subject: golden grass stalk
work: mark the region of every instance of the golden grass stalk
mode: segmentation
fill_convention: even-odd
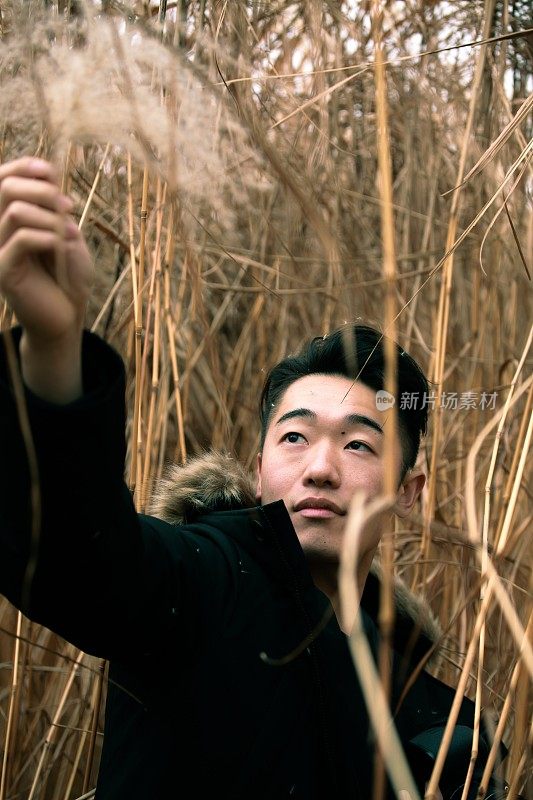
[[[376,667],[362,626],[359,601],[361,589],[357,584],[358,547],[364,525],[376,514],[383,512],[391,504],[388,498],[379,498],[365,505],[365,497],[356,494],[351,503],[344,534],[339,572],[339,592],[343,629],[350,632],[349,639],[350,649],[361,687],[372,727],[394,790],[399,798],[419,800],[420,796],[416,787],[391,716],[388,704],[388,696]]]
[[[518,661],[514,668],[505,698],[501,713],[484,770],[478,792],[478,800],[482,800],[486,793],[486,788],[492,774],[499,755],[499,750],[512,705],[515,700],[515,696],[516,690],[520,676],[525,672],[522,662]],[[526,631],[526,634],[531,642],[533,631],[533,611],[530,615]],[[527,709],[527,702],[524,707]],[[515,769],[519,765],[515,765]]]
[[[488,577],[488,583],[477,615],[451,710],[431,778],[428,784],[426,795],[427,800],[433,800],[436,796],[439,781],[449,747],[474,658],[478,637],[485,624],[485,618],[492,600],[493,592],[497,595],[503,611],[511,612],[505,598],[505,593],[490,560],[486,560],[485,566]],[[485,436],[494,428],[511,404],[515,403],[528,387],[529,382],[525,382],[513,398],[509,397],[505,407],[480,433],[470,453],[467,466],[467,485],[475,486],[474,472],[475,458]],[[516,621],[508,617],[508,621],[513,625],[520,649],[524,648],[525,663],[533,678],[533,654],[523,630],[517,629]],[[478,542],[479,538],[471,494],[467,498],[467,512],[469,516],[469,535],[474,542]],[[500,550],[504,543],[500,539]]]
[[[475,460],[483,439],[497,424],[497,428],[485,490],[485,506],[484,523],[487,528],[490,512],[490,491],[498,449],[510,408],[522,394],[531,382],[531,377],[523,383],[518,392],[516,389],[518,380],[522,371],[533,340],[533,326],[531,326],[527,340],[508,392],[505,404],[500,412],[485,427],[478,437],[471,450],[467,464],[467,485],[471,487],[475,486]],[[479,542],[478,525],[475,507],[475,498],[471,492],[467,495],[466,512],[469,525],[469,536],[473,542]],[[506,509],[506,514],[499,537],[496,543],[496,551],[501,552],[507,540],[509,526],[506,522],[514,506],[510,499]],[[521,451],[520,460],[522,467],[517,466],[513,487],[511,494],[520,486],[524,461],[527,456],[528,449],[526,445]]]
[[[31,529],[30,552],[24,576],[21,597],[22,608],[28,608],[32,581],[35,573],[41,523],[41,502],[39,472],[37,459],[29,419],[22,378],[11,333],[8,329],[4,334],[4,344],[16,402],[19,423],[28,458],[28,466],[31,489]]]
[[[106,162],[110,149],[110,143],[108,143],[105,149],[88,196],[82,213],[78,225],[80,231],[83,227],[85,222],[95,193],[100,180],[102,171]]]
[[[509,407],[512,400],[514,390],[530,345],[533,332],[533,327],[530,336],[508,394],[506,403],[499,422],[485,486],[485,499],[483,521],[480,546],[481,574],[482,578],[487,574],[489,554],[488,550],[491,496],[491,491],[499,446]],[[482,679],[484,666],[486,625],[484,620],[480,630],[477,681],[475,701],[475,717],[471,759],[467,776],[463,790],[461,800],[466,800],[469,791],[478,753],[479,743],[483,681]],[[522,469],[517,468],[515,486],[520,485],[523,472],[524,459],[521,459]],[[486,584],[482,581],[480,589],[480,600],[484,600]],[[523,454],[527,453],[529,443],[525,438]],[[499,541],[497,540],[496,548],[498,552]],[[474,447],[470,456],[476,452]]]
[[[33,800],[35,799],[41,777],[45,770],[46,761],[49,756],[50,750],[57,736],[58,728],[58,724],[63,714],[66,703],[79,669],[80,664],[84,657],[83,652],[79,651],[75,661],[66,680],[57,708],[46,736],[37,767],[34,774],[31,788],[28,796],[28,800]]]
[[[185,463],[187,453],[186,449],[185,432],[180,386],[180,378],[176,348],[176,328],[171,308],[171,276],[170,271],[174,253],[174,215],[175,209],[174,202],[170,203],[167,242],[164,266],[164,312],[173,379],[173,395],[175,400],[179,450],[175,455],[183,463]],[[185,282],[183,276],[179,286],[185,288]]]
[[[454,192],[465,184],[489,164],[490,164],[494,157],[516,131],[520,131],[519,125],[529,116],[533,107],[533,94],[520,104],[516,114],[501,132],[496,139],[484,152],[481,157],[457,186],[445,194]],[[527,144],[524,142],[523,147]]]
[[[454,265],[454,251],[452,247],[455,241],[460,210],[461,188],[465,169],[483,74],[486,52],[486,47],[481,47],[477,54],[473,84],[471,91],[468,115],[462,143],[455,188],[452,197],[446,241],[446,254],[441,281],[436,332],[436,347],[433,379],[437,388],[437,404],[433,420],[433,438],[428,490],[428,498],[426,506],[426,522],[424,528],[423,555],[427,559],[430,544],[429,525],[435,510],[438,456],[440,451],[441,425],[441,398],[446,348],[451,291]],[[483,36],[485,40],[489,36],[494,12],[495,0],[484,0]]]
[[[145,347],[142,359],[140,354],[144,332],[143,317],[143,299],[146,247],[146,229],[148,213],[147,209],[149,181],[149,171],[145,165],[143,176],[142,193],[140,212],[140,232],[137,291],[134,300],[137,310],[135,321],[135,344],[136,362],[135,385],[136,389],[134,411],[134,447],[135,451],[132,461],[130,486],[137,502],[142,484],[142,448],[143,444],[142,427],[142,401],[147,348]]]
[[[516,800],[520,787],[523,782],[523,775],[524,769],[527,765],[529,753],[533,745],[533,722],[530,722],[529,734],[527,742],[527,746],[522,755],[511,778],[507,795],[506,800]]]
[[[143,477],[142,492],[139,499],[139,510],[144,511],[148,497],[150,487],[152,450],[155,420],[156,401],[159,388],[161,301],[161,275],[162,271],[161,256],[162,204],[162,188],[158,180],[156,198],[157,217],[156,224],[156,238],[149,292],[146,329],[148,334],[150,333],[150,322],[153,314],[152,368],[148,417],[146,428],[145,457],[143,468]],[[144,353],[148,352],[147,344]]]
[[[93,797],[95,797],[96,790],[94,789],[93,789],[83,794],[77,798],[75,799],[78,800],[92,800]]]
[[[101,661],[99,668],[99,673],[94,683],[93,696],[91,702],[92,713],[89,746],[85,767],[85,771],[83,783],[83,792],[87,791],[90,784],[93,765],[99,718],[101,709],[101,704],[105,669],[106,665],[106,661]]]
[[[19,665],[20,647],[20,641],[22,622],[22,614],[18,611],[17,618],[16,629],[13,653],[13,671],[8,714],[7,719],[1,777],[0,782],[0,800],[5,800],[7,787],[9,779],[9,773],[12,742],[15,738],[14,733],[14,729],[17,721],[15,717],[15,710],[17,707],[17,697],[20,691]]]
[[[378,179],[381,202],[381,227],[383,247],[383,273],[385,280],[385,329],[387,336],[385,343],[385,373],[384,388],[395,400],[389,411],[387,423],[384,427],[384,483],[383,490],[386,497],[394,496],[397,489],[398,456],[397,435],[398,430],[397,409],[398,396],[396,379],[397,361],[395,342],[396,298],[396,256],[393,208],[392,176],[388,116],[387,83],[382,42],[383,10],[380,0],[373,0],[373,24],[375,48],[376,113],[377,133]],[[390,644],[393,631],[395,614],[393,588],[394,536],[384,536],[381,547],[382,573],[380,596],[379,621],[381,637],[379,656],[379,674],[384,696],[388,701],[391,679]],[[385,771],[381,754],[389,749],[385,744],[385,750],[376,750],[373,794],[374,800],[381,800],[385,792]]]
[[[81,734],[79,742],[72,764],[69,777],[63,796],[63,800],[69,800],[72,796],[73,788],[85,745],[87,736],[87,732],[84,730]]]
[[[128,153],[128,226],[130,250],[130,257],[134,311],[134,342],[135,364],[135,391],[133,425],[133,445],[129,481],[130,490],[134,493],[138,480],[138,470],[141,394],[141,365],[142,343],[142,280],[138,271],[134,235],[134,208],[131,157]]]

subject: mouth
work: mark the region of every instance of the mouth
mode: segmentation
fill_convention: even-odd
[[[332,518],[336,516],[344,516],[346,512],[333,502],[322,498],[306,498],[295,505],[294,511],[299,513],[303,517],[313,519],[325,519]]]

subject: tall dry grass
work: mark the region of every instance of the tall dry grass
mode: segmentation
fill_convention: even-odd
[[[181,460],[210,446],[228,449],[251,468],[258,445],[257,402],[265,371],[303,339],[349,320],[363,319],[389,330],[423,364],[433,382],[435,411],[422,454],[429,480],[417,511],[383,540],[383,559],[429,600],[448,637],[438,675],[468,693],[510,750],[504,771],[512,792],[532,793],[531,681],[533,676],[531,460],[533,385],[531,376],[532,158],[531,72],[533,41],[526,1],[366,3],[256,1],[151,3],[0,1],[0,161],[30,151],[56,160],[96,258],[97,276],[88,323],[123,353],[128,368],[128,481],[142,510],[168,459]],[[5,600],[0,607],[0,735],[4,743],[0,799],[20,797],[67,800],[92,790],[100,749],[105,666],[23,618]],[[383,600],[385,627],[392,619],[387,584]],[[11,324],[10,310],[0,305],[2,327]],[[483,391],[489,407],[479,408]]]

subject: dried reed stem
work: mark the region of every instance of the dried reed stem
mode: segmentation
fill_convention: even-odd
[[[131,154],[128,154],[127,163],[128,189],[128,227],[130,251],[130,258],[134,311],[134,348],[135,386],[133,420],[133,433],[132,438],[133,444],[129,480],[130,491],[134,494],[137,481],[138,443],[139,439],[141,396],[141,367],[142,345],[142,297],[141,293],[142,279],[137,268],[134,228],[134,215]]]
[[[145,446],[145,459],[143,467],[143,487],[140,497],[139,510],[144,511],[149,494],[151,475],[151,466],[153,455],[153,449],[154,419],[159,383],[161,316],[161,275],[162,271],[161,256],[161,243],[163,208],[161,192],[161,182],[158,178],[156,198],[156,237],[153,266],[149,292],[147,318],[147,332],[149,332],[150,319],[152,310],[154,308],[153,342],[152,351],[152,368],[150,394]]]
[[[25,571],[21,594],[21,604],[22,610],[29,608],[30,602],[31,587],[36,567],[41,524],[41,504],[40,483],[38,463],[29,420],[23,382],[11,333],[8,329],[4,334],[3,340],[17,409],[18,420],[28,460],[28,466],[31,489],[30,501],[31,505],[31,517],[30,552]]]
[[[436,358],[433,373],[433,379],[437,387],[437,401],[433,421],[433,436],[425,523],[423,532],[422,553],[423,557],[420,563],[424,564],[429,554],[430,540],[429,532],[430,522],[435,512],[438,463],[441,440],[441,405],[440,401],[445,360],[449,312],[454,263],[454,252],[452,248],[456,235],[460,211],[460,188],[462,184],[468,153],[474,118],[477,108],[478,97],[482,81],[486,51],[485,47],[481,47],[478,51],[466,125],[461,148],[460,158],[450,210],[445,252],[449,253],[444,263],[439,301],[437,325]],[[484,19],[483,38],[488,38],[492,23],[495,0],[484,0]]]
[[[384,345],[385,357],[385,373],[384,388],[393,398],[384,427],[384,481],[383,490],[386,497],[393,497],[397,491],[398,459],[397,387],[396,374],[397,366],[395,325],[396,313],[395,303],[396,281],[395,230],[392,206],[393,199],[391,162],[388,117],[387,84],[382,43],[383,10],[380,0],[373,0],[373,25],[375,49],[376,114],[377,132],[378,178],[381,202],[381,228],[383,247],[383,272],[385,280],[385,330],[387,334]],[[394,536],[384,536],[381,543],[382,575],[380,594],[379,620],[381,639],[378,659],[380,680],[385,698],[389,698],[391,677],[390,646],[395,617],[393,585]],[[381,752],[377,749],[375,757],[373,800],[381,800],[386,790],[384,765]]]
[[[185,431],[180,388],[180,379],[176,347],[176,329],[171,307],[171,282],[170,266],[173,262],[174,248],[174,226],[175,202],[171,202],[169,210],[169,219],[167,229],[167,240],[164,267],[164,314],[167,332],[167,337],[171,363],[174,390],[173,394],[175,400],[178,431],[179,458],[185,464],[186,456]],[[185,280],[183,276],[179,287],[185,288]]]
[[[500,582],[489,559],[486,564],[486,572],[489,579],[474,625],[457,688],[430,781],[427,788],[426,800],[435,800],[440,778],[455,726],[475,655],[477,642],[494,593],[498,596],[503,611],[509,610],[501,591]],[[505,409],[502,410],[480,433],[469,455],[467,467],[467,484],[472,487],[476,484],[473,479],[475,459],[482,442],[486,436],[498,423]],[[478,541],[477,528],[471,496],[467,495],[467,512],[470,516],[469,521],[469,532],[473,541]],[[518,634],[519,644],[525,649],[524,658],[529,660],[529,668],[533,677],[533,652],[529,658],[527,654],[527,640]],[[521,386],[513,398],[509,400],[509,407],[516,402],[529,386],[529,381]]]
[[[88,196],[81,216],[77,227],[81,230],[85,223],[94,196],[101,177],[101,174],[110,150],[110,142],[106,146],[106,147],[103,155],[97,170]]]
[[[0,800],[5,800],[7,788],[9,782],[10,760],[12,757],[11,749],[15,740],[15,711],[18,705],[17,701],[17,697],[20,691],[19,668],[20,641],[22,622],[22,614],[18,611],[17,618],[13,657],[13,668],[10,697],[4,746],[4,750],[2,764],[2,771],[0,785]]]
[[[521,758],[527,755],[527,740],[528,730],[531,720],[531,675],[527,675],[527,670],[523,662],[519,660],[517,667],[516,689],[513,696],[515,703],[514,735],[511,744],[507,767],[507,773],[509,777],[520,773],[519,764]],[[533,646],[533,625],[531,621],[533,615],[530,615],[530,621],[525,635],[529,644]],[[532,580],[529,585],[533,585]]]
[[[146,341],[142,360],[141,355],[142,342],[144,333],[143,320],[143,299],[146,247],[146,232],[148,212],[147,207],[148,202],[149,172],[146,165],[143,172],[143,178],[140,217],[140,233],[137,294],[133,301],[137,304],[137,314],[135,320],[136,386],[134,405],[134,448],[135,454],[132,460],[131,474],[133,480],[131,487],[135,499],[138,503],[142,485],[142,449],[143,445],[142,428],[142,403],[144,382],[145,356],[148,352]]]
[[[84,657],[83,652],[79,651],[77,657],[73,666],[72,666],[50,726],[48,730],[35,773],[29,795],[27,800],[34,800],[42,774],[44,770],[46,761],[52,746],[57,736],[58,728],[57,726],[62,715],[74,681],[78,673],[81,662]]]
[[[530,752],[533,745],[533,721],[530,724],[527,746],[519,762],[516,767],[516,771],[512,775],[510,780],[508,792],[506,796],[506,800],[516,800],[520,788],[524,780],[523,776],[524,770],[527,765],[529,755],[528,748]]]
[[[492,472],[503,431],[510,408],[521,395],[530,382],[531,378],[516,391],[517,384],[533,340],[533,326],[531,326],[527,340],[517,367],[503,408],[483,430],[472,447],[467,465],[467,485],[473,487],[475,483],[475,476],[474,469],[475,459],[484,437],[498,424],[492,454],[491,469],[489,469],[489,477],[492,481]],[[473,493],[469,493],[466,499],[466,510],[470,539],[475,542],[479,541],[477,517]],[[501,533],[496,546],[496,552],[501,552],[507,539],[510,523],[509,511],[515,508],[511,501],[516,485],[519,469],[518,464],[510,500],[507,508]],[[524,447],[520,456],[520,464],[527,453],[527,448]],[[485,507],[489,507],[491,495],[486,493]]]
[[[520,675],[525,672],[522,662],[518,661],[515,665],[508,689],[505,695],[505,700],[494,736],[491,747],[485,766],[478,791],[477,800],[481,800],[485,796],[487,787],[499,755],[499,750],[515,696],[516,689]],[[530,615],[526,633],[530,641],[532,641],[533,635],[533,611]]]
[[[415,785],[390,713],[388,702],[381,680],[376,668],[362,624],[359,604],[360,588],[357,583],[358,544],[364,525],[376,514],[381,513],[391,505],[386,499],[378,498],[365,506],[365,498],[356,494],[351,503],[344,534],[339,571],[339,594],[343,629],[348,632],[350,649],[368,711],[369,717],[394,790],[400,798],[408,797],[412,800],[419,800],[419,794]]]
[[[65,791],[63,795],[63,800],[71,800],[73,786],[76,779],[80,762],[85,745],[87,733],[84,729],[81,734],[75,756],[73,760],[69,778],[67,784]]]
[[[93,688],[93,695],[91,703],[92,709],[91,724],[91,728],[88,753],[85,768],[82,792],[86,792],[90,783],[91,776],[94,758],[95,746],[98,730],[98,725],[102,696],[106,661],[101,661],[99,665],[98,672]]]

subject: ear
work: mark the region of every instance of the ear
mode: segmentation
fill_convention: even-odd
[[[261,492],[262,494],[261,477],[262,454],[258,452],[256,463],[256,500],[259,506],[261,503]]]
[[[406,474],[399,489],[394,507],[394,513],[401,518],[408,516],[412,509],[425,484],[426,477],[421,469],[415,467]]]

